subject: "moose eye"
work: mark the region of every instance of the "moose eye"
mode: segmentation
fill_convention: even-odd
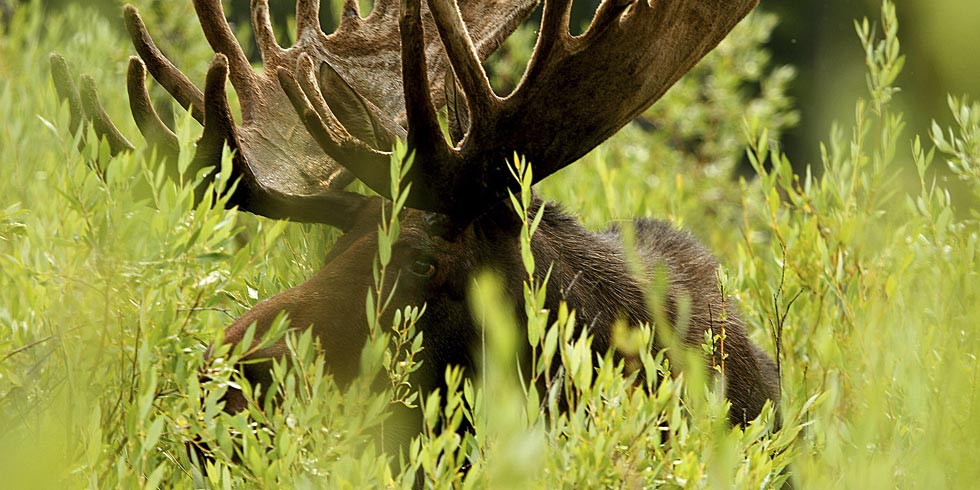
[[[422,257],[412,262],[409,266],[409,271],[416,276],[424,278],[428,278],[432,276],[436,270],[435,261],[430,257]]]

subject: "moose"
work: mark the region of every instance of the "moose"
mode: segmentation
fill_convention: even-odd
[[[347,0],[338,29],[328,36],[320,29],[318,0],[297,0],[295,45],[283,49],[271,29],[267,0],[251,0],[252,25],[265,69],[256,72],[233,34],[218,0],[194,0],[197,16],[215,55],[202,92],[157,48],[135,7],[125,6],[124,17],[138,56],[129,60],[128,89],[133,118],[149,144],[165,159],[176,159],[178,138],[156,113],[145,86],[147,70],[203,127],[191,170],[217,167],[227,147],[237,181],[227,204],[265,217],[326,224],[343,230],[320,271],[305,282],[259,302],[225,330],[225,343],[238,344],[251,324],[260,336],[283,311],[295,328],[311,328],[335,379],[342,385],[357,376],[359,353],[368,335],[364,293],[373,286],[372,265],[378,246],[378,222],[392,195],[389,165],[395,140],[404,140],[415,158],[406,179],[413,184],[401,220],[401,234],[392,251],[390,282],[397,281],[392,305],[428,305],[416,327],[424,333],[423,366],[414,381],[422,391],[439,389],[446,366],[459,365],[473,373],[480,329],[469,308],[466,291],[475,271],[492,270],[501,276],[512,303],[523,311],[520,223],[506,200],[516,183],[507,166],[515,152],[533,164],[535,183],[579,159],[654,103],[753,8],[758,0],[602,0],[586,32],[573,37],[568,29],[571,0],[544,0],[539,35],[523,79],[509,96],[497,96],[481,63],[537,8],[537,0],[391,0],[378,0],[370,14],[362,17],[356,0]],[[635,220],[635,253],[643,263],[638,274],[631,269],[620,229],[590,232],[558,206],[535,197],[530,212],[545,211],[530,246],[536,262],[551,268],[546,307],[555,313],[562,300],[577,311],[580,328],[588,328],[598,356],[611,350],[613,325],[622,319],[635,326],[656,320],[644,296],[655,274],[667,274],[666,317],[674,325],[681,301],[689,302],[691,314],[679,340],[693,348],[704,342],[705,332],[724,329],[726,337],[725,395],[731,404],[730,423],[741,424],[758,416],[767,401],[779,401],[778,374],[771,357],[750,341],[734,309],[717,289],[715,258],[698,240],[662,221]],[[71,107],[73,131],[88,120],[116,153],[134,148],[103,110],[91,79],[85,78],[77,89],[63,58],[52,55],[52,73],[59,93]],[[243,365],[242,374],[254,383],[269,383],[268,362]],[[283,341],[250,354],[253,359],[274,359],[289,355]],[[229,79],[240,100],[241,123],[235,121],[225,91]],[[225,399],[228,412],[244,409],[242,394],[230,392]],[[343,190],[356,179],[378,194],[370,196]],[[448,140],[440,126],[439,109],[445,105],[449,122]],[[537,267],[538,281],[548,267]]]

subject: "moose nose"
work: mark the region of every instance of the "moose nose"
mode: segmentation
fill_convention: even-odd
[[[260,394],[268,392],[274,381],[272,373],[273,360],[281,356],[275,353],[280,349],[275,349],[276,345],[246,355],[235,367],[242,377],[249,383],[258,401]],[[225,402],[224,411],[230,414],[241,412],[247,408],[247,401],[240,387],[236,384],[230,384],[221,400]],[[212,347],[208,348],[204,355],[206,360],[212,357]],[[202,381],[212,379],[207,373],[201,375]],[[225,343],[228,343],[227,334]]]
[[[273,382],[273,377],[271,373],[272,365],[272,361],[267,359],[259,361],[246,361],[237,366],[242,375],[253,389],[253,393],[259,396],[260,393],[266,393]],[[221,400],[225,402],[224,411],[230,414],[238,413],[247,409],[247,401],[242,391],[239,387],[233,385],[228,387],[227,391]]]
[[[255,349],[261,340],[261,336],[267,332],[271,321],[251,321],[247,324],[243,324],[244,316],[226,330],[224,343],[235,346],[242,341],[246,330],[254,323],[256,324],[255,337],[247,353],[235,367],[242,377],[250,384],[257,401],[261,393],[266,393],[272,385],[274,380],[271,372],[274,360],[287,355],[287,349],[285,341],[281,339],[270,345],[260,349]],[[237,385],[231,384],[222,399],[225,403],[224,411],[233,414],[245,410],[247,406],[247,401],[241,389]],[[211,357],[211,347],[204,356]]]
[[[288,356],[288,347],[284,337],[260,347],[273,324],[282,313],[287,313],[291,326],[304,325],[308,326],[314,323],[309,311],[312,299],[306,287],[300,286],[279,293],[256,304],[226,328],[223,343],[236,348],[244,341],[247,332],[254,324],[254,335],[249,346],[243,346],[246,353],[236,368],[253,388],[260,385],[263,393],[268,391],[273,381],[271,372],[272,361]],[[236,413],[246,408],[246,401],[240,389],[230,386],[224,398],[226,413]],[[211,357],[210,348],[206,356]]]

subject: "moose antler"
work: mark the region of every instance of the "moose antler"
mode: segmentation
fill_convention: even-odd
[[[255,73],[228,25],[219,0],[194,0],[195,9],[207,40],[217,54],[208,72],[203,93],[157,48],[136,8],[128,4],[123,11],[129,34],[140,57],[131,59],[127,84],[133,116],[143,136],[166,157],[173,158],[178,150],[176,135],[158,118],[145,87],[146,70],[204,127],[192,165],[192,170],[218,165],[225,144],[234,151],[233,168],[241,182],[228,203],[268,217],[321,222],[347,229],[352,209],[364,200],[360,195],[338,191],[353,179],[331,156],[326,154],[304,128],[278,81],[277,71],[319,66],[319,74],[304,81],[314,86],[321,106],[331,105],[330,120],[366,148],[389,148],[394,139],[405,136],[402,93],[399,86],[400,61],[398,15],[395,0],[379,0],[368,18],[360,18],[356,0],[347,0],[339,28],[329,36],[322,31],[318,22],[319,0],[297,0],[297,42],[289,49],[279,46],[272,31],[267,0],[251,0],[252,23],[265,70]],[[473,26],[473,43],[481,58],[488,56],[531,11],[537,0],[463,0],[461,13]],[[92,83],[84,83],[80,98],[63,59],[52,56],[52,71],[59,92],[72,109],[72,131],[78,129],[84,111],[99,134],[107,138],[114,154],[132,148],[102,110]],[[426,15],[430,34],[423,42],[428,56],[436,60],[425,75],[438,88],[449,67],[431,19]],[[235,124],[225,93],[225,79],[230,79],[241,104],[242,124]]]
[[[417,158],[408,178],[415,186],[407,206],[472,219],[503,198],[513,182],[505,162],[515,151],[535,162],[535,183],[581,157],[648,107],[721,40],[756,4],[758,0],[603,0],[585,34],[573,37],[568,30],[570,0],[545,0],[540,34],[525,76],[513,93],[502,98],[495,94],[480,63],[528,15],[538,0],[428,0],[428,12],[420,0],[403,0],[399,16],[393,0],[379,0],[369,17],[360,18],[356,0],[346,0],[340,27],[328,37],[318,26],[319,0],[297,0],[297,41],[290,49],[279,46],[272,32],[267,0],[252,0],[252,21],[265,70],[254,72],[224,17],[220,0],[193,0],[204,32],[217,55],[210,68],[203,94],[157,49],[134,6],[125,7],[126,24],[141,59],[131,59],[128,85],[134,118],[148,141],[166,155],[176,153],[176,138],[154,112],[144,83],[146,69],[205,127],[194,161],[195,169],[217,165],[225,143],[234,151],[234,172],[243,178],[229,203],[269,217],[322,222],[346,228],[348,212],[362,201],[358,195],[339,191],[354,175],[382,196],[390,196],[389,147],[395,138],[406,137]],[[83,83],[83,98],[76,94],[65,66],[53,67],[59,91],[76,111],[80,105],[115,152],[132,148],[100,108],[92,83]],[[227,103],[224,84],[229,77],[242,106],[242,125],[235,124]],[[453,146],[444,139],[435,108],[447,100]]]
[[[460,216],[478,216],[490,203],[502,200],[513,183],[505,162],[513,152],[522,154],[535,164],[535,183],[569,164],[595,147],[660,98],[672,85],[721,40],[757,4],[757,0],[604,0],[586,33],[573,37],[568,30],[570,0],[546,0],[537,44],[523,80],[510,96],[502,98],[495,94],[480,63],[479,50],[464,21],[464,14],[453,0],[427,0],[470,114],[460,118],[450,114],[451,121],[468,121],[469,126],[457,147],[446,143],[438,123],[432,91],[439,88],[425,75],[434,59],[425,51],[427,30],[421,19],[421,0],[404,0],[401,20],[402,73],[409,130],[408,141],[417,154],[409,178],[414,183],[408,206]],[[301,65],[295,74],[280,70],[280,80],[310,131],[324,150],[379,194],[388,194],[387,154],[339,133],[315,102],[323,98],[308,84],[297,83],[315,76]],[[455,99],[455,83],[446,83],[450,101]]]

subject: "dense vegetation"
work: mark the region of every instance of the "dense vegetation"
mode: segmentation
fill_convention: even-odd
[[[865,49],[868,71],[866,93],[855,103],[854,118],[833,129],[812,161],[819,163],[799,176],[779,150],[779,132],[796,121],[785,91],[793,70],[770,66],[763,45],[776,19],[757,12],[644,117],[578,163],[543,183],[536,192],[562,203],[595,229],[639,215],[669,219],[703,239],[722,259],[718,285],[734,297],[756,341],[780,359],[783,429],[774,435],[771,412],[742,430],[727,427],[721,391],[693,368],[647,391],[634,388],[622,367],[588,354],[588,339],[572,336],[570,311],[554,326],[529,307],[529,335],[518,335],[489,277],[474,294],[474,305],[486,318],[486,373],[473,379],[446,373],[455,391],[417,398],[402,381],[414,369],[412,311],[397,326],[376,325],[362,362],[363,380],[342,394],[332,383],[308,336],[291,334],[296,365],[276,367],[282,405],[258,400],[247,414],[223,415],[217,401],[235,378],[230,367],[242,352],[227,352],[205,365],[202,352],[231,320],[260,299],[299,282],[316,270],[337,233],[324,227],[275,222],[193,201],[191,182],[170,183],[145,147],[112,160],[93,134],[70,135],[67,108],[59,104],[47,70],[48,51],[61,51],[78,71],[94,75],[108,110],[128,135],[137,135],[122,90],[128,43],[99,16],[76,5],[49,16],[37,1],[19,12],[0,35],[0,138],[0,418],[0,468],[5,488],[73,487],[410,487],[421,478],[427,486],[514,488],[594,487],[757,488],[777,484],[788,466],[801,486],[814,488],[971,487],[980,476],[972,450],[979,434],[980,266],[980,104],[952,96],[949,103],[956,125],[919,136],[902,134],[903,116],[892,108],[892,98],[916,96],[898,91],[902,64],[893,5],[884,3],[880,22],[858,22],[854,50]],[[143,9],[164,46],[199,81],[211,53],[191,22],[191,6],[173,2]],[[427,415],[425,432],[399,455],[385,444],[384,410],[393,403],[419,404]],[[539,353],[538,372],[553,361],[566,367],[550,392],[539,393],[515,375],[510,353],[515,342],[531,342]],[[524,31],[493,61],[499,84],[507,84],[529,48]],[[685,358],[654,353],[643,357],[643,370],[667,370]],[[646,327],[618,339],[621,349],[641,348],[653,334]],[[181,144],[190,148],[196,136],[193,121],[176,110]],[[567,412],[537,410],[541,400],[550,405],[560,389],[574,402]],[[191,460],[187,445],[204,447],[214,456],[207,473]],[[942,165],[962,181],[954,197],[935,174]],[[380,393],[368,389],[373,377],[391,378],[391,389]],[[738,177],[735,170],[746,155],[756,172]],[[454,429],[466,418],[476,430],[461,437]],[[711,340],[703,348],[719,357]]]

